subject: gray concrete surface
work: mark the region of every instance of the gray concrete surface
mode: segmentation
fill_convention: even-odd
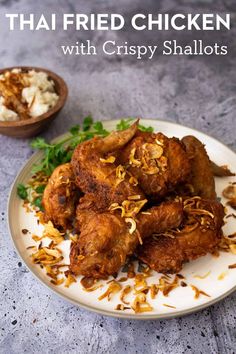
[[[235,69],[236,33],[234,23],[231,32],[188,33],[136,33],[129,28],[117,33],[103,32],[63,33],[63,31],[43,33],[9,33],[1,16],[7,12],[37,12],[56,12],[60,14],[64,12],[118,12],[127,17],[138,11],[157,13],[161,11],[172,12],[231,12],[235,23],[236,6],[233,0],[211,0],[205,1],[167,0],[157,1],[145,0],[96,1],[50,0],[41,1],[29,0],[0,0],[0,66],[24,65],[35,65],[49,68],[63,76],[69,85],[70,95],[64,110],[54,124],[42,135],[49,139],[65,131],[73,124],[81,121],[84,116],[91,113],[95,119],[107,119],[125,116],[135,116],[159,118],[177,122],[203,131],[217,138],[236,151],[236,125],[235,120],[236,98],[236,73]],[[121,320],[103,317],[75,307],[57,297],[39,283],[28,271],[17,255],[10,240],[7,228],[7,199],[10,187],[17,173],[32,153],[27,140],[15,140],[4,136],[0,136],[0,325],[0,354],[21,353],[166,353],[234,353],[236,349],[236,294],[232,295],[220,303],[196,314],[181,318],[164,321],[150,321],[144,322]],[[152,43],[168,38],[174,38],[184,43],[202,37],[206,43],[223,42],[229,45],[229,55],[222,57],[165,57],[158,55],[151,61],[140,61],[130,58],[111,58],[100,55],[96,57],[62,57],[59,46],[67,43],[89,39],[99,45],[106,39],[114,38],[120,42],[127,40],[134,44],[143,43]]]

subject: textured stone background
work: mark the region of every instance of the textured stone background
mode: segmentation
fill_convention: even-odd
[[[177,122],[199,129],[216,137],[236,151],[236,126],[235,122],[236,88],[235,56],[236,52],[236,31],[234,27],[236,4],[235,0],[177,0],[154,1],[156,0],[84,1],[62,0],[46,0],[42,1],[28,0],[0,0],[0,15],[9,12],[49,12],[121,12],[126,18],[136,12],[145,12],[157,13],[161,11],[172,12],[231,12],[233,19],[233,29],[229,32],[197,34],[189,33],[136,33],[129,28],[120,32],[85,33],[77,34],[72,31],[66,34],[61,31],[54,33],[9,33],[4,25],[4,20],[0,25],[0,67],[15,65],[36,65],[50,68],[62,75],[69,85],[70,93],[67,105],[57,120],[43,135],[47,138],[52,138],[65,131],[71,125],[82,120],[86,114],[91,113],[95,119],[117,118],[123,116],[155,117]],[[0,136],[0,282],[0,353],[109,353],[233,353],[236,349],[236,294],[232,295],[217,305],[201,312],[187,317],[165,321],[152,321],[144,322],[121,320],[103,317],[75,307],[52,294],[45,288],[29,273],[16,254],[8,234],[7,225],[7,199],[10,187],[16,174],[32,153],[26,140],[15,140],[4,136]],[[99,56],[95,57],[63,57],[58,47],[66,43],[89,39],[98,45],[107,39],[115,39],[120,42],[128,40],[133,44],[151,44],[169,38],[174,38],[185,44],[195,38],[203,38],[205,43],[228,43],[230,52],[226,57],[167,57],[157,56],[151,61]]]

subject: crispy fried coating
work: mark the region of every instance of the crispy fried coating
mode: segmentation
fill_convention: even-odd
[[[73,173],[71,163],[67,163],[57,167],[52,174],[44,191],[42,203],[45,211],[45,221],[52,221],[55,226],[65,229],[68,227],[71,227],[72,222],[75,217],[76,204],[78,201],[80,194],[79,190],[75,183],[75,177]]]
[[[138,179],[139,186],[142,188],[146,195],[154,199],[160,199],[173,189],[178,184],[186,180],[190,172],[190,164],[184,147],[180,141],[176,138],[168,138],[161,133],[150,133],[138,131],[133,139],[120,151],[120,158],[121,164],[127,166],[130,173]]]
[[[84,196],[81,201],[77,210],[77,215],[80,231],[80,236],[77,242],[72,245],[70,256],[70,269],[73,273],[95,278],[106,278],[117,273],[126,260],[127,256],[132,254],[137,246],[144,238],[148,237],[154,232],[163,232],[171,227],[176,227],[180,225],[183,217],[183,210],[181,202],[167,202],[148,210],[146,214],[138,213],[136,220],[136,228],[131,234],[129,221],[122,217],[118,211],[112,212],[98,212],[93,209],[94,205],[91,197]]]
[[[190,160],[191,166],[191,175],[189,181],[193,188],[193,195],[197,195],[203,198],[208,199],[215,199],[216,197],[215,187],[215,183],[210,160],[204,146],[196,137],[192,136],[185,136],[182,140],[183,144],[184,144]]]
[[[85,193],[91,193],[96,194],[96,202],[101,208],[105,209],[109,207],[111,203],[115,202],[119,203],[126,199],[128,196],[140,194],[143,198],[145,196],[138,186],[133,185],[130,181],[131,176],[124,171],[119,171],[120,165],[119,167],[116,161],[115,152],[121,148],[132,139],[137,130],[137,123],[134,123],[131,127],[124,131],[120,132],[114,132],[103,138],[96,137],[90,140],[78,145],[73,154],[71,163],[76,177],[76,182],[80,189]]]
[[[150,267],[158,272],[165,273],[177,273],[182,269],[183,263],[205,255],[214,251],[221,239],[222,233],[221,228],[223,225],[224,211],[223,207],[219,202],[210,200],[204,200],[199,198],[192,202],[190,198],[184,208],[185,217],[183,225],[179,229],[178,231],[169,230],[166,234],[166,236],[160,234],[147,239],[142,246],[139,246],[136,252],[140,260],[149,265]]]

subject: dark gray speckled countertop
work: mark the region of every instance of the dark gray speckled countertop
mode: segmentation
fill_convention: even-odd
[[[189,33],[136,33],[127,27],[125,31],[113,33],[108,32],[96,33],[53,32],[41,33],[9,32],[3,22],[0,26],[0,57],[1,67],[20,65],[32,65],[46,67],[55,71],[64,77],[68,84],[70,92],[68,101],[64,110],[44,135],[48,140],[66,131],[69,126],[81,121],[84,116],[91,113],[95,119],[103,119],[118,118],[122,116],[136,116],[166,119],[196,128],[217,138],[236,151],[236,68],[235,64],[236,52],[236,31],[235,26],[228,32],[212,32],[201,35],[206,43],[223,42],[229,45],[229,55],[222,57],[165,57],[158,55],[151,61],[144,60],[138,61],[133,58],[121,58],[100,56],[94,57],[63,57],[58,47],[66,43],[89,39],[98,44],[109,38],[122,42],[128,40],[135,44],[142,42],[152,44],[157,40],[174,37],[182,43],[187,43],[196,37]],[[9,236],[7,226],[7,200],[10,187],[17,173],[32,153],[27,140],[16,140],[0,135],[0,295],[0,354],[23,353],[133,353],[232,353],[236,351],[236,293],[230,296],[218,304],[198,313],[186,317],[164,321],[149,321],[145,322],[114,319],[100,316],[76,307],[57,297],[39,283],[29,272],[16,254]],[[101,1],[46,0],[42,1],[28,0],[0,0],[0,14],[24,12],[58,12],[118,12],[127,17],[145,8],[147,12],[231,12],[235,23],[236,6],[234,0],[201,0],[195,1],[179,0],[145,1],[139,0]]]

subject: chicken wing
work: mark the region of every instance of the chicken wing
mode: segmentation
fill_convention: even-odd
[[[223,225],[224,211],[223,207],[219,202],[210,200],[204,200],[198,197],[186,199],[184,202],[184,212],[185,216],[183,224],[178,230],[169,230],[164,236],[163,234],[155,235],[145,241],[144,240],[144,245],[138,247],[137,252],[138,258],[145,263],[158,272],[165,273],[178,273],[182,268],[183,263],[205,255],[214,251],[221,239],[222,233],[221,229]]]
[[[208,199],[215,199],[216,197],[215,187],[215,183],[212,169],[210,160],[204,146],[198,139],[193,136],[185,136],[182,140],[183,144],[184,144],[190,160],[191,166],[191,174],[188,182],[192,185],[193,189],[192,193],[203,198]]]
[[[168,138],[161,133],[150,133],[138,131],[135,136],[125,147],[120,153],[120,162],[127,167],[130,173],[137,178],[139,185],[143,190],[147,196],[157,199],[164,196],[173,189],[178,184],[185,181],[190,172],[190,166],[187,154],[182,143],[177,138]]]
[[[115,152],[121,148],[132,139],[137,130],[137,123],[134,123],[131,127],[124,131],[120,132],[114,132],[103,138],[96,137],[90,140],[78,145],[73,154],[71,163],[76,177],[76,182],[80,189],[85,193],[92,193],[97,195],[96,203],[102,208],[105,209],[109,207],[111,203],[115,202],[119,203],[126,199],[128,196],[135,195],[139,195],[144,199],[144,194],[136,184],[135,180],[131,175],[127,174],[124,168],[116,162]]]
[[[230,171],[231,170],[227,167],[229,166],[222,165],[224,166],[219,166],[215,163],[212,160],[211,162],[211,167],[213,175],[218,177],[222,177],[235,176],[235,173]]]
[[[117,273],[126,260],[127,256],[132,254],[139,243],[154,232],[163,232],[172,227],[178,227],[182,221],[183,215],[182,202],[167,202],[148,210],[145,214],[141,212],[134,218],[128,218],[122,217],[117,209],[112,212],[105,212],[99,213],[93,209],[94,204],[91,197],[85,196],[78,206],[77,215],[80,231],[80,236],[77,242],[72,245],[70,256],[70,269],[75,275],[80,274],[89,277],[106,279],[109,276]]]
[[[81,193],[75,183],[75,179],[70,162],[57,167],[52,174],[44,191],[42,203],[45,211],[44,216],[45,221],[52,221],[55,226],[60,227],[64,229],[71,226],[73,219],[75,216],[76,204],[78,200]]]

